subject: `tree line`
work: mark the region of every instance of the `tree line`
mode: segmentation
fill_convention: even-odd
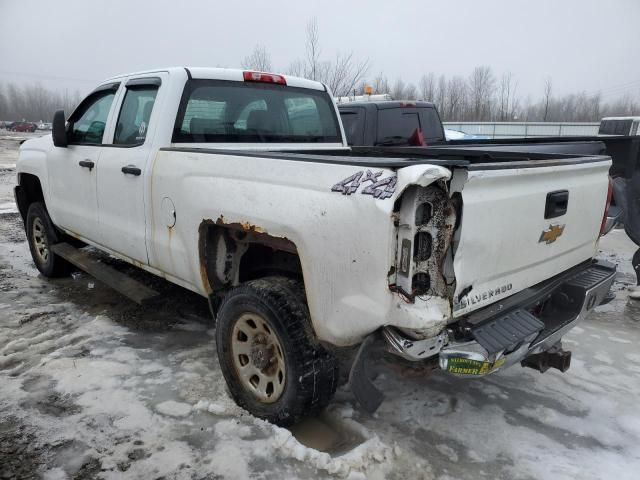
[[[267,71],[279,70],[286,74],[300,76],[324,82],[337,98],[364,94],[366,85],[372,87],[374,94],[388,94],[395,100],[423,100],[435,103],[444,121],[518,121],[595,122],[606,116],[621,116],[640,115],[640,98],[627,94],[606,103],[600,93],[577,92],[558,96],[554,95],[552,78],[548,77],[542,86],[542,93],[537,99],[529,95],[523,97],[518,91],[518,82],[513,73],[507,72],[497,76],[490,66],[476,66],[468,76],[454,76],[438,75],[433,72],[425,74],[415,83],[409,82],[400,76],[391,82],[384,73],[369,77],[370,59],[359,59],[351,52],[339,52],[332,58],[323,58],[317,21],[314,17],[307,24],[304,56],[297,59],[283,69],[274,69],[269,52],[263,45],[256,45],[252,53],[244,58],[241,65],[245,68]]]
[[[518,82],[514,75],[510,72],[497,76],[489,66],[476,66],[468,76],[448,76],[431,73],[423,75],[416,84],[406,83],[401,77],[390,83],[383,74],[376,76],[370,84],[375,93],[389,93],[394,99],[423,100],[435,103],[444,121],[515,121],[530,122],[534,121],[547,122],[595,122],[606,116],[623,116],[640,115],[640,100],[629,93],[606,103],[600,93],[581,92],[555,96],[553,92],[553,83],[550,77],[545,80],[542,95],[536,99],[529,95],[524,97],[518,93]],[[362,94],[364,85],[354,93]]]
[[[59,91],[49,89],[38,83],[18,86],[14,83],[0,84],[0,120],[44,122],[51,122],[55,111],[61,109],[68,113],[72,111],[82,99],[79,90],[71,91],[67,90]]]
[[[375,94],[389,94],[395,100],[424,100],[436,103],[443,121],[534,121],[595,122],[606,116],[621,116],[640,115],[640,97],[627,94],[611,101],[605,101],[600,93],[580,92],[555,96],[551,77],[547,78],[541,88],[541,95],[535,98],[530,95],[524,96],[519,93],[517,78],[510,72],[497,75],[490,66],[477,66],[466,76],[457,75],[449,76],[432,72],[424,74],[415,83],[398,76],[391,82],[383,72],[373,76],[369,75],[371,65],[369,59],[358,58],[353,51],[339,52],[328,58],[323,55],[317,19],[313,18],[307,23],[304,53],[284,68],[275,68],[266,46],[258,44],[240,63],[243,68],[264,71],[275,71],[320,81],[326,84],[336,97],[363,95],[367,86],[372,87]],[[54,91],[37,84],[18,86],[12,83],[0,86],[0,120],[50,121],[56,109],[63,108],[70,113],[81,99],[78,91]]]

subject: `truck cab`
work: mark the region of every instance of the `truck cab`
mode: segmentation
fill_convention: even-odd
[[[445,133],[437,109],[433,103],[418,101],[356,101],[338,104],[339,111],[349,145],[400,146],[404,145],[421,146],[445,141]]]

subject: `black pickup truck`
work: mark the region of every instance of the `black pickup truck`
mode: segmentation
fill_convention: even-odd
[[[446,140],[445,133],[437,108],[433,103],[418,101],[360,101],[338,105],[348,142],[355,152],[367,152],[373,147],[385,147],[396,152],[409,154],[417,149],[428,147],[432,155],[438,149],[444,159],[449,153],[459,155],[464,151],[477,150],[490,157],[493,151],[498,156],[507,152],[525,155],[551,153],[557,154],[608,155],[613,159],[610,174],[613,180],[613,196],[607,223],[607,232],[619,223],[624,223],[628,236],[640,246],[640,136],[593,136],[490,139]]]
[[[381,101],[379,102],[354,102],[338,105],[346,136],[349,144],[355,146],[423,146],[445,142],[445,132],[437,109],[433,103],[425,102],[391,101]]]

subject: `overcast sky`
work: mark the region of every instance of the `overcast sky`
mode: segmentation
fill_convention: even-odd
[[[475,65],[490,65],[497,75],[509,70],[517,77],[519,94],[541,96],[545,78],[551,75],[555,94],[583,91],[590,93],[601,91],[605,102],[627,92],[640,98],[640,0],[395,0],[350,0],[255,0],[233,1],[195,0],[0,0],[0,82],[12,81],[29,82],[40,81],[44,86],[78,88],[84,93],[102,79],[116,74],[163,66],[180,65],[237,67],[258,42],[269,50],[275,70],[284,70],[295,59],[304,55],[305,27],[309,19],[317,16],[323,57],[329,59],[338,51],[353,51],[356,57],[371,59],[370,78],[382,71],[391,81],[399,76],[416,84],[423,73],[468,75]]]

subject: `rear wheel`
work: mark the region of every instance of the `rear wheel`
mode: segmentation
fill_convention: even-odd
[[[336,358],[315,341],[310,331],[310,321],[301,283],[293,280],[281,277],[268,277],[248,282],[230,291],[222,302],[217,318],[216,340],[220,364],[231,394],[237,403],[254,415],[280,425],[288,425],[296,422],[302,417],[316,413],[328,404],[335,392],[338,379],[338,368]]]
[[[72,269],[71,265],[66,261],[51,251],[51,246],[59,242],[59,238],[43,203],[41,202],[35,202],[30,205],[27,213],[26,228],[27,237],[33,261],[40,272],[47,277],[59,277],[68,275]]]

